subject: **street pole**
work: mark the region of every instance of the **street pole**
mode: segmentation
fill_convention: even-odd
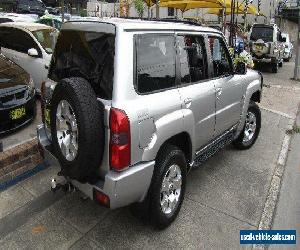
[[[159,19],[159,0],[156,0],[156,19]]]
[[[65,14],[64,16],[65,8],[64,10],[65,5],[64,4],[64,0],[61,0],[61,4],[62,16],[62,23],[64,23],[65,19]]]
[[[296,49],[297,47],[295,63],[294,74],[294,80],[300,80],[300,0],[297,1],[298,21],[298,29],[297,38],[297,42]]]

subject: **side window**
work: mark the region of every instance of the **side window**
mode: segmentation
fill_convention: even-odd
[[[136,41],[136,54],[137,52],[136,61],[137,59],[136,67],[137,79],[136,85],[138,93],[148,93],[156,91],[170,88],[175,86],[175,39],[173,35],[147,34],[142,35],[138,35]]]
[[[199,36],[181,35],[178,38],[178,49],[180,62],[181,82],[183,84],[188,83],[192,83],[207,79],[207,62],[205,49],[205,45],[202,37]]]
[[[14,50],[23,53],[27,53],[29,49],[34,48],[39,52],[40,50],[39,48],[31,36],[25,32],[24,31],[12,28],[4,28],[6,29],[1,29],[0,34],[0,43],[2,47]]]
[[[218,77],[227,76],[231,74],[232,74],[233,70],[232,65],[232,61],[230,57],[230,55],[222,38],[218,37],[209,37],[209,44],[211,56],[212,63],[213,65],[213,77]]]

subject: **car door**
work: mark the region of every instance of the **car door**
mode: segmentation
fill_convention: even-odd
[[[1,37],[1,52],[11,60],[27,71],[32,77],[36,88],[39,90],[40,88],[41,82],[45,80],[48,71],[44,57],[42,51],[39,46],[34,39],[30,34],[20,29],[8,27],[0,29]],[[28,55],[28,49],[36,49],[39,55],[33,56]]]
[[[179,72],[179,78],[180,80],[178,88],[182,99],[182,108],[184,116],[185,128],[193,128],[190,132],[193,139],[196,151],[210,142],[213,138],[215,126],[215,87],[213,82],[209,81],[208,77],[207,56],[204,36],[197,34],[183,34],[177,33],[177,61]]]
[[[234,75],[233,63],[225,42],[221,36],[209,36],[208,38],[210,63],[209,64],[213,70],[211,74],[212,79],[214,83],[216,90],[216,116],[215,137],[220,135],[234,126],[239,123],[242,106],[243,80],[242,82],[243,77],[238,75]]]

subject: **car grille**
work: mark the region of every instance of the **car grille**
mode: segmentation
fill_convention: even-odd
[[[0,96],[0,103],[3,105],[7,104],[11,102],[24,99],[26,96],[26,91],[28,90],[24,90],[25,89],[21,90],[21,91],[10,94],[4,95],[5,96]]]

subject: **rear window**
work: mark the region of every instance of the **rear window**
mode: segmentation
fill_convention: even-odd
[[[265,42],[273,42],[273,33],[274,31],[273,27],[263,26],[254,26],[251,33],[250,40],[257,41],[255,40],[261,39]]]
[[[136,41],[137,65],[136,69],[137,73],[136,86],[138,92],[142,94],[160,91],[171,88],[175,86],[175,57],[176,53],[175,48],[175,39],[173,35],[151,34],[146,34],[142,35],[138,35]]]
[[[111,99],[113,86],[114,64],[115,35],[111,34],[95,32],[65,30],[59,35],[52,61],[49,73],[49,78],[57,82],[58,81],[64,78],[73,77],[81,77],[85,79],[89,82],[96,93],[97,96],[104,99]]]

